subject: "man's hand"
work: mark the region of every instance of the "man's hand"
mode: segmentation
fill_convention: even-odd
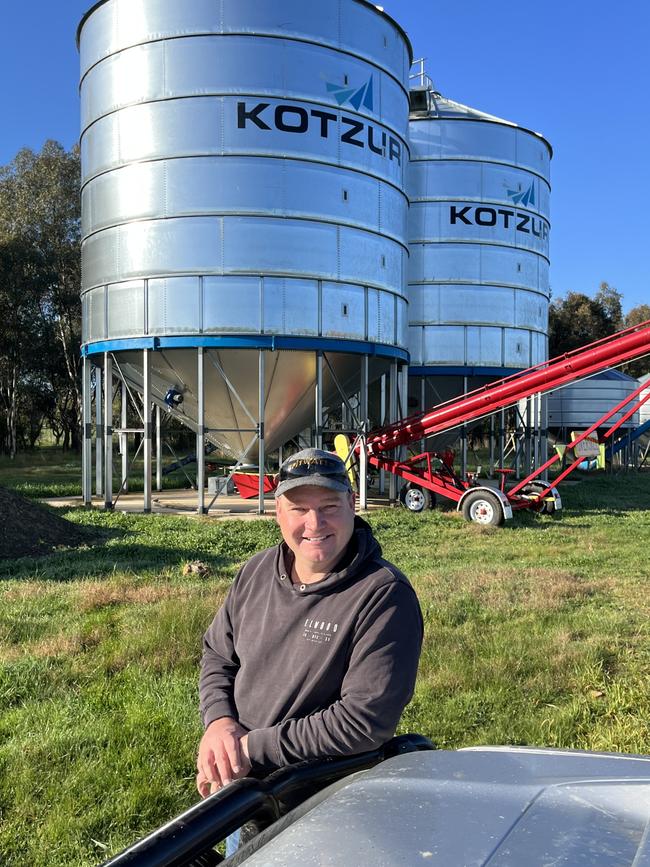
[[[236,779],[245,776],[251,768],[247,747],[247,732],[234,718],[225,717],[214,721],[207,728],[200,742],[197,760],[197,771],[196,784],[200,795],[204,798]]]

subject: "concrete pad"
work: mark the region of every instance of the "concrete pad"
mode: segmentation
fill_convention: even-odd
[[[204,501],[206,507],[211,506],[205,517],[213,518],[236,519],[275,518],[275,499],[272,494],[264,497],[264,515],[259,515],[257,498],[245,500],[238,495],[220,495],[212,503],[212,497],[206,493]],[[198,493],[194,490],[182,489],[175,490],[171,489],[152,493],[152,513],[197,516]],[[142,513],[144,505],[142,492],[121,494],[113,510],[125,513]],[[78,496],[47,498],[42,501],[55,508],[71,508],[83,506],[82,498]],[[368,511],[391,506],[387,495],[381,496],[368,496]],[[104,497],[93,497],[92,507],[100,510],[104,509]]]

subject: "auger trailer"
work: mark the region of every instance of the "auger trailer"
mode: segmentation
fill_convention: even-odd
[[[370,432],[364,441],[368,464],[406,480],[400,496],[402,502],[410,511],[421,512],[434,504],[436,496],[453,501],[466,519],[488,525],[500,525],[516,511],[526,509],[548,513],[561,509],[561,499],[557,487],[583,460],[596,431],[607,425],[616,414],[623,414],[600,435],[600,442],[613,442],[614,433],[650,398],[646,383],[641,385],[602,416],[566,446],[565,466],[551,485],[541,479],[542,475],[561,459],[559,454],[550,457],[522,479],[511,484],[508,477],[513,471],[503,468],[496,470],[502,476],[499,488],[483,485],[470,473],[465,480],[454,471],[449,454],[424,451],[402,461],[389,455],[402,446],[411,446],[430,436],[451,430],[488,416],[535,394],[541,394],[650,353],[650,319],[640,324],[436,406],[431,409]],[[351,449],[357,460],[364,445],[359,439]]]

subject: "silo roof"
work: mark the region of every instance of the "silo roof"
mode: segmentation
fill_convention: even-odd
[[[410,63],[413,64],[413,49],[412,44],[408,35],[401,25],[380,6],[368,0],[355,0],[360,4],[374,9],[391,23],[401,35],[405,42],[408,50]],[[82,17],[77,28],[76,35],[76,40],[77,48],[79,48],[81,31],[86,21],[95,10],[105,4],[109,0],[97,0],[86,12]]]
[[[552,156],[554,150],[546,138],[540,133],[522,126],[513,122],[468,106],[444,96],[433,89],[430,93],[430,108],[426,115],[411,115],[411,121],[424,120],[434,118],[449,120],[460,120],[495,123],[516,128],[535,136],[543,141],[547,146]]]
[[[630,382],[635,381],[633,377],[617,369],[607,369],[589,378],[592,380],[625,381]]]

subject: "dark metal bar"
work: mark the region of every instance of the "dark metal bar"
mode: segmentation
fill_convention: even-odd
[[[216,844],[245,823],[253,819],[266,826],[324,787],[352,773],[367,769],[390,757],[411,752],[436,749],[426,737],[410,734],[394,738],[378,749],[357,755],[306,762],[280,769],[263,780],[248,778],[236,781],[205,800],[198,803],[162,827],[103,864],[103,867],[191,867],[192,861],[211,851]]]

